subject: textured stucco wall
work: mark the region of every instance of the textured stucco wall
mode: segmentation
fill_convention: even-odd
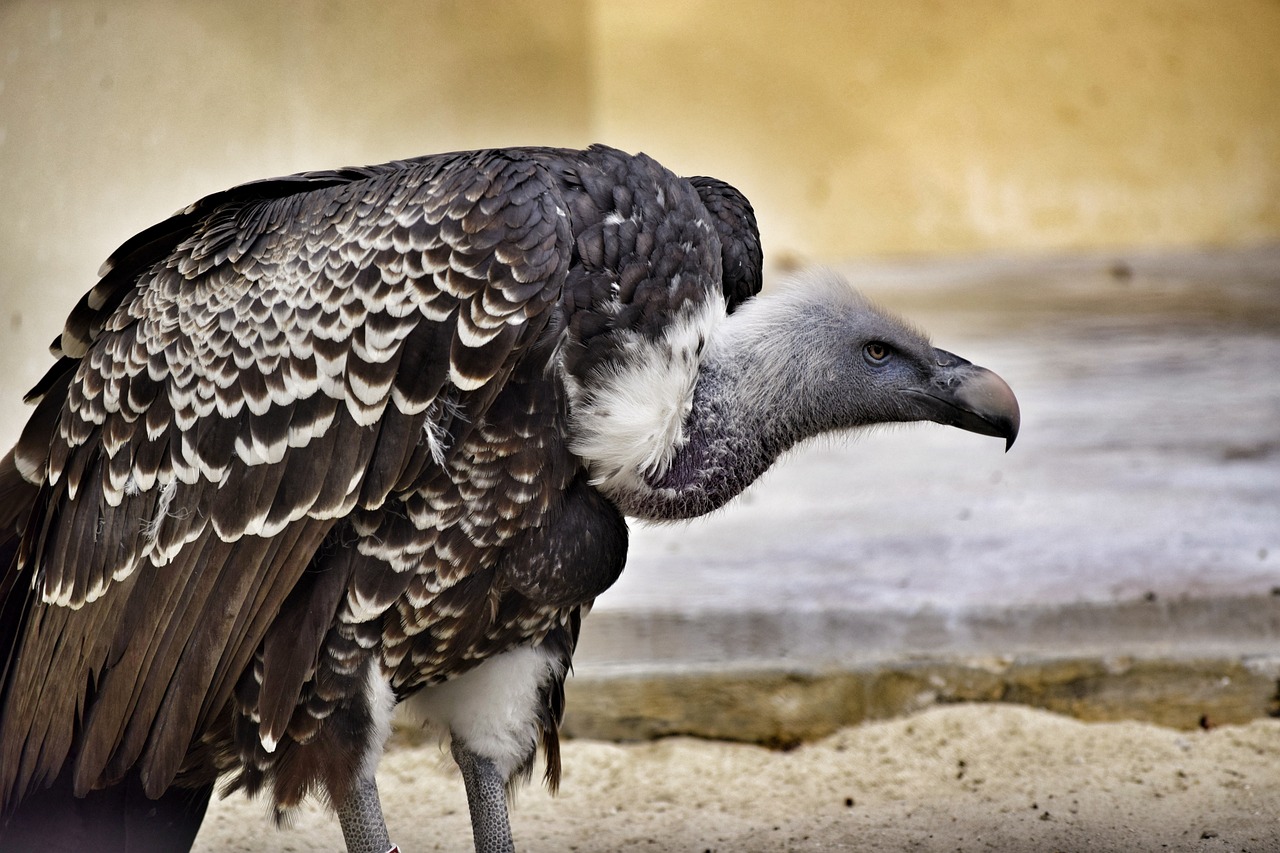
[[[822,259],[878,254],[1245,244],[1280,239],[1280,4],[1271,0],[1144,0],[905,2],[878,0],[782,4],[756,0],[676,0],[660,4],[630,0],[597,5],[595,130],[624,147],[642,147],[676,163],[738,176],[760,211],[772,247]]]
[[[762,0],[519,0],[515,2],[188,2],[177,0],[3,0],[0,17],[0,395],[10,401],[48,366],[44,348],[104,257],[123,239],[198,196],[237,182],[286,172],[473,146],[536,143],[580,145],[595,139],[650,153],[685,175],[706,171],[737,182],[757,204],[770,257],[835,261],[864,255],[1243,245],[1280,240],[1280,4],[1272,0],[968,0],[962,3],[886,0],[775,3]],[[8,444],[22,414],[0,406],[0,443]]]

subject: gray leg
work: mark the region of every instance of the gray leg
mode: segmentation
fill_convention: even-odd
[[[398,848],[390,843],[381,808],[375,780],[371,778],[357,782],[338,811],[338,815],[345,842],[347,853],[398,853]]]
[[[493,762],[470,751],[455,738],[450,749],[454,758],[461,771],[467,795],[476,853],[515,853],[510,829],[506,801],[506,780],[500,776]]]

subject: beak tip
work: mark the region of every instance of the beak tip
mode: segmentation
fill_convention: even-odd
[[[983,422],[991,435],[1006,438],[1005,453],[1012,448],[1020,432],[1021,419],[1020,406],[1012,390],[1002,378],[990,370],[974,366],[968,380],[968,386],[958,395],[963,405]]]
[[[1005,452],[1007,453],[1013,446],[1020,432],[1020,413],[1017,408],[1016,397],[1013,401],[1013,414],[1008,422],[1003,436],[1006,440]]]
[[[1009,385],[993,371],[962,360],[958,367],[949,364],[959,357],[940,351],[939,363],[948,374],[937,386],[927,389],[902,389],[912,396],[917,407],[911,419],[929,420],[988,436],[1005,438],[1005,453],[1012,448],[1020,432],[1021,414],[1018,400]]]

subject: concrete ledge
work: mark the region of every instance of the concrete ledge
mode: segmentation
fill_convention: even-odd
[[[678,609],[677,603],[665,610],[607,609],[592,613],[584,622],[574,667],[582,677],[689,669],[842,670],[907,660],[986,658],[990,656],[1024,659],[1093,658],[1238,658],[1271,654],[1280,648],[1280,593],[1265,589],[1258,594],[1160,597],[1153,593],[1123,600],[1058,602],[996,606],[956,605],[937,598],[917,608],[796,605],[767,610],[745,606],[710,609]]]
[[[936,705],[963,702],[1011,702],[1050,710],[1088,721],[1135,720],[1184,729],[1234,723],[1280,714],[1280,659],[1280,655],[1225,658],[939,658],[866,665],[850,669],[801,672],[775,669],[685,670],[676,674],[641,673],[572,678],[567,685],[567,712],[564,731],[567,736],[611,740],[639,740],[674,735],[686,735],[787,747],[826,736],[844,726],[902,715]]]
[[[601,612],[585,621],[576,675],[568,682],[565,733],[571,736],[631,741],[679,734],[784,746],[821,738],[844,726],[908,714],[935,705],[960,702],[1010,702],[1046,709],[1084,720],[1136,720],[1185,729],[1251,720],[1280,713],[1280,596],[1269,592],[1260,595],[1165,599],[1153,595],[1112,603],[1084,602],[1042,606],[944,609],[930,605],[915,612],[835,609],[801,611]]]

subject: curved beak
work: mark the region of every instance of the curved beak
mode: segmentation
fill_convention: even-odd
[[[1007,450],[1012,447],[1019,431],[1020,413],[1018,402],[1010,387],[997,374],[946,351],[934,349],[935,369],[930,382],[925,387],[902,389],[915,400],[921,418],[981,434],[1005,438]]]

